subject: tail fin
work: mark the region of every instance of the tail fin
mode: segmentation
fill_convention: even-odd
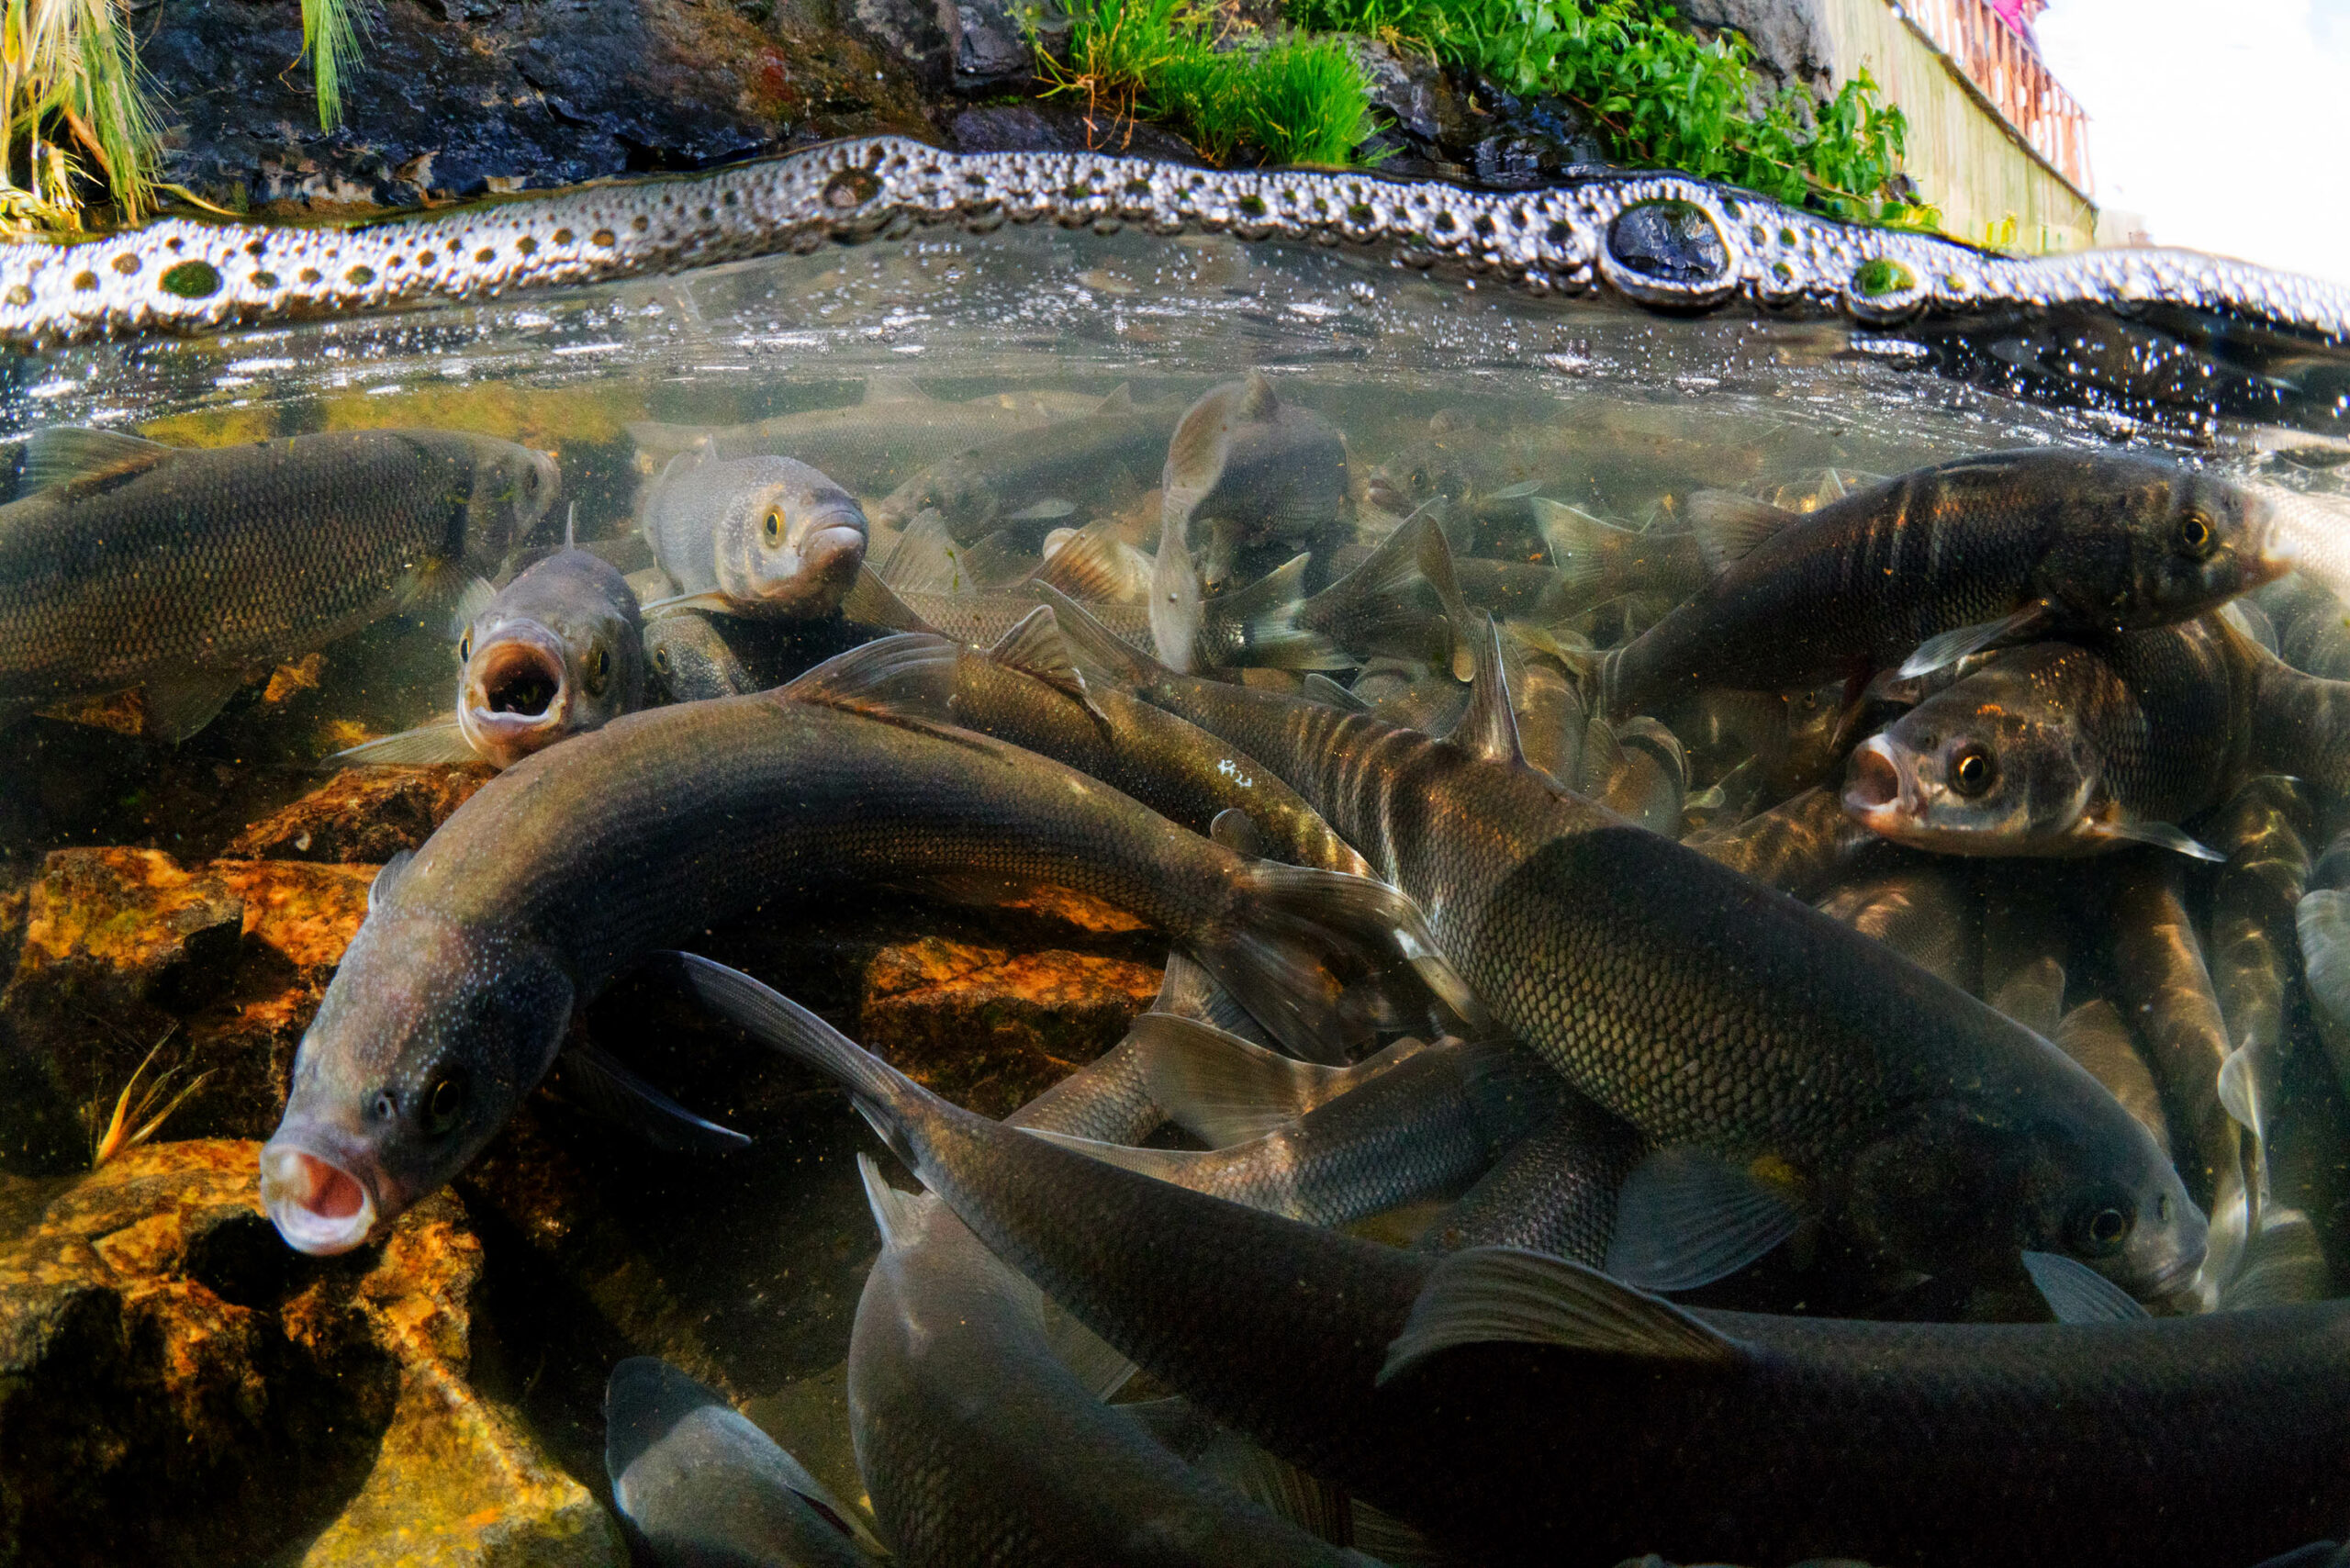
[[[1200,965],[1179,948],[1169,952],[1160,990],[1148,1013],[1201,1020],[1227,1035],[1263,1046],[1270,1040],[1262,1028]]]
[[[749,976],[696,954],[674,954],[683,986],[699,1002],[783,1054],[834,1081],[850,1093],[858,1111],[894,1154],[919,1173],[923,1164],[910,1125],[932,1099],[929,1093],[806,1009]]]
[[[868,1155],[860,1151],[856,1158],[858,1171],[870,1210],[885,1249],[901,1249],[912,1244],[926,1218],[926,1209],[940,1201],[925,1192],[908,1193],[887,1183],[878,1163]]]
[[[1244,662],[1257,666],[1297,670],[1350,668],[1354,659],[1338,652],[1326,636],[1301,624],[1299,618],[1304,601],[1301,584],[1311,557],[1302,553],[1247,588],[1205,600],[1200,608],[1197,635],[1203,640],[1192,649],[1192,666],[1213,662],[1208,654],[1235,641],[1247,653]]]
[[[1047,583],[1078,599],[1097,601],[1129,603],[1148,594],[1150,575],[1147,558],[1130,548],[1117,535],[1115,523],[1104,521],[1072,532],[1056,549],[1048,537],[1046,559],[1029,576],[1029,580]]]
[[[1423,507],[1393,531],[1380,545],[1348,574],[1297,607],[1295,621],[1353,655],[1405,657],[1438,663],[1449,660],[1451,641],[1462,634],[1462,628],[1438,626],[1423,605],[1412,602],[1411,588],[1428,580],[1422,567],[1425,532],[1438,531],[1427,507]]]
[[[1369,878],[1259,861],[1246,868],[1239,911],[1225,932],[1192,942],[1193,957],[1287,1048],[1305,1059],[1343,1066],[1354,1029],[1338,1007],[1339,983],[1324,961],[1335,958],[1347,968],[1377,975],[1399,958],[1408,963],[1425,986],[1464,1021],[1482,1020],[1482,1009],[1468,987],[1438,951],[1416,905],[1400,890]]]
[[[1572,600],[1591,592],[1605,576],[1610,556],[1637,536],[1636,531],[1606,522],[1577,508],[1537,497],[1529,502],[1538,529],[1549,551],[1553,567],[1560,575],[1566,596]]]

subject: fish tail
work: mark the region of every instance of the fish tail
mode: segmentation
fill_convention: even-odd
[[[925,1172],[918,1127],[935,1103],[928,1092],[849,1039],[815,1014],[749,976],[696,954],[672,954],[685,989],[704,1004],[775,1049],[837,1083],[851,1094],[856,1108],[896,1155],[920,1175]]]
[[[1431,663],[1449,662],[1453,630],[1414,601],[1414,588],[1433,584],[1423,568],[1424,535],[1434,525],[1425,508],[1393,530],[1376,550],[1346,576],[1299,605],[1292,618],[1297,625],[1345,640],[1348,653],[1425,659]]]
[[[1199,626],[1207,635],[1206,648],[1195,648],[1194,663],[1215,662],[1204,655],[1212,650],[1236,644],[1243,652],[1238,661],[1262,667],[1305,670],[1349,668],[1354,659],[1337,651],[1326,637],[1301,623],[1302,580],[1311,556],[1302,553],[1248,588],[1204,602]]]
[[[1400,969],[1408,969],[1418,983],[1465,1021],[1481,1015],[1473,994],[1438,951],[1418,907],[1399,890],[1370,878],[1259,860],[1242,870],[1237,902],[1220,930],[1190,942],[1193,958],[1289,1050],[1305,1059],[1340,1066],[1349,1058],[1350,1036],[1361,1033],[1359,1010],[1347,1004],[1344,983],[1362,977],[1382,991]]]
[[[1632,531],[1602,521],[1578,508],[1537,497],[1529,503],[1554,570],[1560,575],[1561,597],[1572,602],[1585,599],[1603,581],[1610,563],[1636,535]]]

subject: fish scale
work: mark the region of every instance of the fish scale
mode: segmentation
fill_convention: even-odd
[[[217,450],[151,447],[149,465],[126,476],[83,479],[40,490],[0,509],[0,703],[39,702],[197,670],[237,676],[332,640],[395,609],[437,569],[492,565],[521,531],[479,512],[513,508],[525,526],[545,510],[496,495],[499,465],[531,472],[533,454],[505,442],[436,431],[336,432]]]
[[[1501,1025],[1548,1059],[1580,1091],[1660,1145],[1692,1144],[1740,1165],[1764,1158],[1785,1162],[1814,1202],[1847,1234],[1916,1268],[2010,1268],[2017,1245],[2072,1251],[2060,1229],[2116,1189],[2149,1218],[2117,1267],[2142,1291],[2169,1288],[2199,1258],[2201,1223],[2163,1155],[2096,1082],[2043,1040],[1841,924],[1543,781],[1529,768],[1324,705],[1180,676],[1125,653],[1066,601],[1058,607],[1065,632],[1147,697],[1265,762],[1424,911],[1438,946]],[[1959,1179],[1996,1148],[2020,1170],[2043,1159],[2063,1167],[2065,1221],[2020,1176],[1995,1201]]]
[[[1995,622],[2041,601],[2042,632],[2161,624],[2199,613],[2281,574],[2269,508],[2261,498],[2216,478],[2153,459],[2109,453],[2036,451],[1966,458],[1914,471],[1800,515],[1730,499],[1730,521],[1762,537],[1740,549],[1699,593],[1606,659],[1604,681],[1609,712],[1642,712],[1705,684],[1785,691],[1893,666],[1930,638]],[[2204,518],[2212,544],[2205,554],[2181,554],[2176,534],[2188,516]]]

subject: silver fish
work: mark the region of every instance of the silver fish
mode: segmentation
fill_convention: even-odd
[[[675,459],[649,487],[641,504],[641,528],[657,561],[679,588],[677,604],[741,614],[819,619],[834,614],[857,577],[867,543],[867,521],[856,498],[819,470],[794,459],[775,457],[723,459],[691,454]]]

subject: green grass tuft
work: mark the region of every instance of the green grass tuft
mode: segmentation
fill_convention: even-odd
[[[1219,31],[1214,16],[1187,0],[1078,0],[1071,9],[1070,61],[1064,67],[1040,52],[1041,66],[1057,94],[1082,94],[1092,109],[1121,116],[1140,115],[1174,123],[1211,159],[1225,163],[1255,149],[1271,162],[1345,165],[1372,129],[1366,83],[1351,54],[1338,41],[1292,37],[1268,40],[1249,30]]]
[[[360,34],[366,28],[365,14],[350,0],[302,0],[303,50],[312,65],[316,100],[321,130],[333,130],[342,120],[342,84],[348,75],[358,70],[362,62]]]

